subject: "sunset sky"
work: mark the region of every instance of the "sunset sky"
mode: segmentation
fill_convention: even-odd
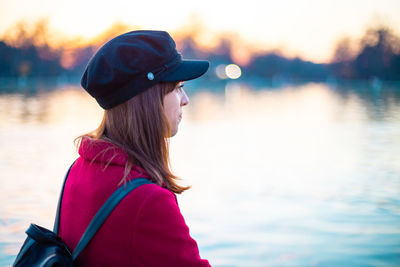
[[[242,1],[232,1],[204,0],[200,1],[156,0],[138,1],[114,0],[110,1],[46,0],[0,0],[0,36],[4,35],[5,31],[22,19],[33,22],[41,18],[48,18],[51,28],[58,32],[71,36],[93,37],[102,32],[116,22],[120,22],[147,29],[163,29],[173,32],[195,21],[201,22],[211,35],[221,32],[229,32],[238,34],[244,41],[265,48],[278,48],[293,56],[297,55],[309,60],[320,62],[328,62],[331,58],[336,42],[345,35],[355,38],[360,38],[367,28],[379,24],[390,26],[395,33],[400,34],[400,0],[297,0],[263,1],[250,0]]]

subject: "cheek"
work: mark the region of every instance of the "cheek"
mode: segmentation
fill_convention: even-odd
[[[174,94],[169,94],[165,96],[164,101],[164,111],[169,120],[174,120],[178,113],[178,112],[180,105],[179,96],[178,96]]]

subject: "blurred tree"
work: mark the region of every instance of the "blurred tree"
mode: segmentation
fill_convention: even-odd
[[[335,76],[341,77],[346,79],[350,79],[354,77],[355,73],[352,67],[352,62],[357,55],[353,48],[353,43],[349,37],[343,37],[338,43],[335,50],[332,62],[330,66],[331,71],[333,72]]]
[[[34,24],[29,24],[23,21],[19,22],[8,30],[3,38],[4,42],[1,42],[0,49],[1,60],[0,61],[0,76],[49,76],[60,75],[64,70],[60,65],[61,51],[50,47],[49,44],[49,32],[48,21],[43,19]]]
[[[369,79],[376,77],[385,80],[394,80],[399,79],[400,69],[396,69],[392,64],[396,64],[399,56],[395,51],[399,44],[399,38],[392,34],[390,30],[386,28],[380,28],[376,29],[369,29],[361,42],[363,48],[360,53],[355,59],[353,63],[357,78],[362,79]]]
[[[346,79],[361,79],[368,80],[377,78],[383,80],[400,80],[400,40],[388,27],[380,27],[367,30],[358,45],[360,48],[358,53],[354,52],[354,43],[351,42],[349,38],[344,38],[338,42],[334,55],[333,62],[329,67],[335,76]]]
[[[336,47],[336,49],[334,53],[333,62],[347,62],[353,60],[355,56],[355,52],[353,48],[352,47],[352,42],[350,38],[348,37],[343,37],[338,43]]]
[[[253,75],[262,77],[266,77],[276,79],[283,81],[297,81],[308,80],[319,81],[326,80],[328,76],[327,67],[322,64],[318,64],[303,60],[299,58],[289,59],[275,52],[271,52],[266,54],[258,55],[252,59],[247,67],[246,71],[249,75]]]
[[[199,17],[194,16],[192,22],[184,26],[182,30],[174,35],[177,42],[177,46],[185,58],[197,58],[208,59],[214,67],[234,63],[241,65],[244,76],[254,76],[265,77],[281,81],[302,81],[306,80],[323,81],[332,75],[344,79],[365,79],[400,80],[400,39],[388,27],[379,27],[368,30],[360,41],[356,42],[346,37],[340,40],[337,44],[331,64],[317,64],[297,58],[291,59],[284,56],[277,50],[258,54],[254,51],[259,50],[246,47],[237,35],[230,33],[219,34],[213,39]],[[138,28],[121,23],[115,23],[103,33],[90,40],[72,39],[66,39],[61,42],[59,35],[52,33],[49,28],[49,23],[47,19],[42,19],[33,24],[21,21],[7,31],[0,41],[0,76],[51,76],[65,74],[75,76],[80,76],[89,60],[98,47],[116,35]],[[209,75],[216,75],[213,71]]]

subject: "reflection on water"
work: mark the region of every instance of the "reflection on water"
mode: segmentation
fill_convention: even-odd
[[[302,266],[395,266],[400,260],[400,152],[400,87],[390,86],[375,89],[365,85],[339,85],[313,84],[273,89],[249,83],[229,83],[223,86],[193,84],[193,90],[188,89],[192,101],[185,111],[179,134],[171,140],[171,156],[175,172],[193,187],[179,198],[180,206],[193,235],[199,243],[201,254],[216,266],[274,266],[279,265]],[[60,186],[64,173],[76,155],[72,141],[75,137],[96,127],[103,113],[93,100],[77,87],[66,87],[59,90],[37,92],[29,94],[0,93],[0,169],[0,265],[10,265],[24,237],[24,232],[31,221],[51,227]]]

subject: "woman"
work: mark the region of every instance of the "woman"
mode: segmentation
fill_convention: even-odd
[[[81,81],[83,87],[99,104],[105,110],[103,119],[100,125],[95,131],[80,138],[79,147],[80,156],[72,167],[66,183],[62,202],[59,234],[69,247],[73,250],[94,215],[110,195],[120,186],[126,182],[139,177],[144,177],[154,182],[139,187],[122,200],[113,211],[88,245],[77,259],[77,264],[83,266],[209,266],[208,261],[200,258],[197,245],[190,235],[177,203],[175,193],[181,193],[189,188],[177,184],[177,178],[169,169],[168,138],[176,135],[182,116],[182,108],[190,102],[183,89],[183,82],[204,75],[210,64],[206,61],[182,60],[175,47],[175,43],[168,33],[157,31],[135,31],[118,36],[104,45],[89,62]]]

